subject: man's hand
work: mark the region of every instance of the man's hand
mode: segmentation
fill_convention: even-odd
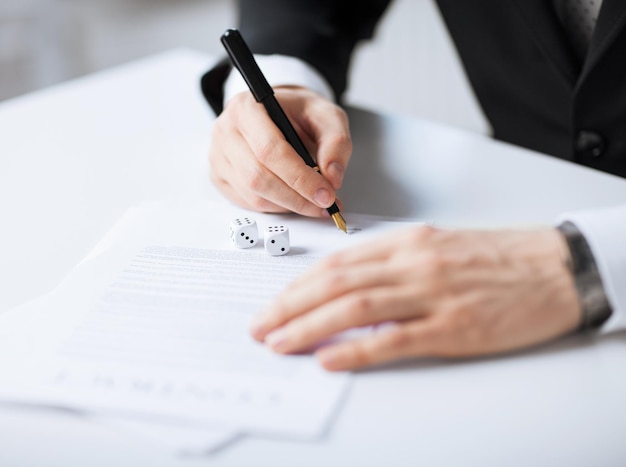
[[[328,344],[316,352],[321,364],[329,370],[347,370],[402,358],[426,356],[449,357],[465,357],[504,352],[544,342],[574,330],[580,322],[581,314],[573,281],[564,261],[568,254],[567,246],[556,229],[501,231],[448,231],[424,226],[381,237],[374,242],[336,254],[317,265],[287,288],[266,311],[257,317],[252,326],[252,335],[280,354],[306,350],[334,335],[348,329],[381,323],[393,323],[360,339]]]
[[[305,164],[272,121],[262,104],[257,103],[249,92],[242,92],[231,99],[213,127],[212,142],[209,157],[211,178],[220,191],[233,201],[246,208],[264,212],[282,212],[291,211],[313,217],[327,215],[325,209],[335,201],[335,191],[340,188],[352,149],[347,117],[342,109],[318,94],[303,88],[285,88],[276,88],[275,95],[309,151],[317,162],[321,175]]]

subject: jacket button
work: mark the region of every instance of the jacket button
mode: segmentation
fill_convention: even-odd
[[[599,133],[592,131],[584,130],[577,133],[575,143],[575,149],[578,154],[595,158],[599,157],[605,152],[605,142],[603,137]]]

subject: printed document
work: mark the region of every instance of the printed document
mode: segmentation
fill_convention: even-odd
[[[158,420],[189,427],[220,426],[243,433],[257,433],[307,439],[319,435],[328,424],[345,391],[349,375],[324,372],[310,355],[278,356],[248,337],[249,320],[291,281],[329,252],[359,243],[400,224],[355,215],[348,219],[351,236],[337,230],[330,219],[314,220],[293,216],[274,216],[246,212],[230,206],[197,201],[160,204],[132,209],[91,253],[46,300],[39,302],[36,318],[0,347],[0,399],[63,407],[144,420]],[[228,226],[233,217],[254,216],[259,226],[287,224],[290,228],[292,249],[288,256],[269,257],[260,246],[242,251],[229,244]]]

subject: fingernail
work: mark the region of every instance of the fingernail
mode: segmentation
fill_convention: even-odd
[[[323,367],[330,370],[337,368],[338,360],[338,352],[332,349],[323,349],[317,352],[317,357]]]
[[[251,333],[253,337],[260,338],[262,337],[264,330],[264,326],[263,319],[259,316],[255,316],[252,320],[250,324],[250,333]]]
[[[319,188],[315,193],[313,197],[314,201],[321,207],[328,207],[332,204],[332,200],[330,192],[324,188]]]
[[[274,331],[269,334],[265,337],[265,344],[275,351],[281,351],[286,348],[287,340],[287,336],[285,331],[281,329]]]
[[[337,162],[333,162],[329,164],[328,169],[329,175],[331,179],[339,184],[340,184],[343,178],[344,172],[345,171],[344,166]]]

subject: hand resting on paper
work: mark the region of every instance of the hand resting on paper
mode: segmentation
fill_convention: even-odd
[[[252,324],[252,335],[278,353],[292,353],[306,350],[341,331],[362,326],[390,322],[395,323],[365,337],[322,346],[316,353],[321,365],[330,370],[347,370],[410,357],[467,357],[506,352],[544,342],[573,331],[579,325],[581,315],[573,280],[563,259],[569,254],[565,242],[556,229],[473,231],[449,231],[424,226],[386,235],[369,244],[346,250],[326,259],[291,284]]]
[[[294,87],[276,87],[275,95],[309,151],[318,164],[321,174],[308,167],[285,139],[281,132],[271,120],[264,107],[257,103],[250,92],[243,92],[230,99],[213,128],[209,162],[212,181],[225,196],[245,208],[265,212],[293,212],[312,217],[329,216],[326,210],[335,200],[335,191],[340,188],[352,150],[348,120],[344,111],[332,102],[309,89]]]

